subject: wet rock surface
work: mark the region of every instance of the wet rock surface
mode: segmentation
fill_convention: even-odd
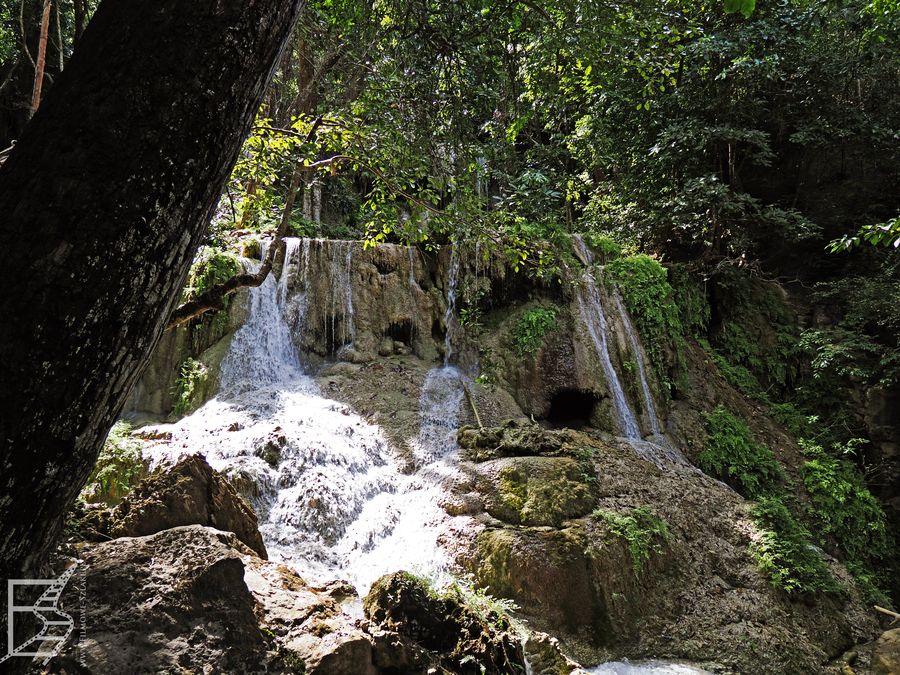
[[[214,471],[202,456],[190,456],[180,461],[172,467],[155,473],[138,485],[111,513],[109,519],[108,534],[113,537],[132,537],[149,535],[174,527],[189,525],[206,525],[235,534],[239,540],[264,559],[268,556],[257,525],[257,517],[253,510],[222,475]]]

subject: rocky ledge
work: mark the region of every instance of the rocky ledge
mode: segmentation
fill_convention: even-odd
[[[312,587],[288,567],[261,559],[233,534],[197,524],[164,530],[152,535],[84,545],[80,550],[81,564],[62,597],[61,608],[75,617],[85,609],[85,637],[70,644],[62,658],[53,660],[56,671],[117,674],[189,672],[347,674],[428,673],[493,674],[525,672],[522,646],[506,619],[469,605],[459,592],[435,593],[424,581],[403,572],[380,579],[362,603],[364,614],[359,613],[360,600],[352,588],[339,581],[323,587]]]

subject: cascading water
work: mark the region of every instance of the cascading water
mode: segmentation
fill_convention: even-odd
[[[456,296],[460,263],[459,255],[456,243],[453,243],[451,250],[450,263],[446,296],[447,304],[444,317],[446,330],[445,337],[445,342],[444,365],[449,366],[452,350],[452,335],[455,322]]]
[[[332,337],[334,351],[338,351],[343,346],[351,343],[355,337],[354,315],[351,278],[352,270],[353,249],[355,242],[348,240],[325,241],[320,239],[315,242],[318,247],[330,246],[334,249],[331,256],[330,281],[330,291],[328,301],[329,310],[326,319],[325,332]],[[330,326],[326,325],[330,319]]]
[[[608,342],[609,330],[598,288],[590,264],[585,269],[577,294],[579,309],[598,357],[609,388],[618,425],[623,435],[629,439],[641,439],[641,434],[637,419],[627,399],[623,386],[610,358]],[[593,262],[585,245],[586,259]],[[584,243],[580,238],[575,238],[583,247]]]
[[[576,235],[574,239],[577,255],[587,264],[576,296],[579,308],[608,384],[619,428],[631,447],[639,456],[660,466],[669,463],[691,466],[683,454],[673,446],[664,435],[658,412],[647,377],[644,354],[632,321],[617,291],[612,294],[612,302],[626,335],[627,341],[633,355],[639,380],[641,393],[652,436],[652,441],[645,441],[642,436],[638,420],[627,398],[619,376],[612,363],[609,351],[612,333],[604,311],[603,302],[592,271],[593,255],[581,236]]]
[[[436,576],[447,564],[437,536],[454,521],[438,505],[443,494],[439,482],[453,471],[454,440],[449,437],[460,405],[438,371],[423,390],[423,425],[415,446],[423,467],[413,475],[404,475],[381,430],[336,401],[323,397],[315,381],[303,372],[286,318],[282,284],[269,275],[260,287],[251,290],[248,321],[236,332],[221,369],[220,393],[192,415],[163,428],[171,433],[171,441],[152,450],[157,461],[172,461],[182,454],[203,453],[214,468],[230,475],[254,503],[270,558],[291,564],[309,581],[322,582],[337,578],[348,579],[362,593],[382,574],[404,569]],[[309,247],[304,241],[298,267],[307,270]],[[352,247],[339,252],[341,268],[350,262]],[[293,261],[301,242],[288,242]]]
[[[625,308],[618,291],[612,293],[613,302],[625,331],[628,342],[634,357],[640,384],[644,408],[647,414],[652,434],[656,436],[662,435],[662,431],[656,406],[647,378],[644,364],[645,356],[629,315]]]

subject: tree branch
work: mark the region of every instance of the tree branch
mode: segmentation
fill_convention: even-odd
[[[226,297],[242,288],[259,287],[266,279],[272,268],[279,244],[287,232],[297,193],[299,189],[305,167],[298,162],[294,168],[284,210],[273,241],[261,266],[257,272],[238,274],[224,282],[214,286],[193,300],[185,303],[174,310],[165,329],[171,329],[189,321],[211,310],[224,310]]]

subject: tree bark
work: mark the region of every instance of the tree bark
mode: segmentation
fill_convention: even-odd
[[[221,192],[303,0],[104,0],[86,29],[76,51],[0,171],[0,248],[6,255],[0,317],[0,579],[35,574],[55,545],[65,514],[89,474],[107,432],[160,337]]]

